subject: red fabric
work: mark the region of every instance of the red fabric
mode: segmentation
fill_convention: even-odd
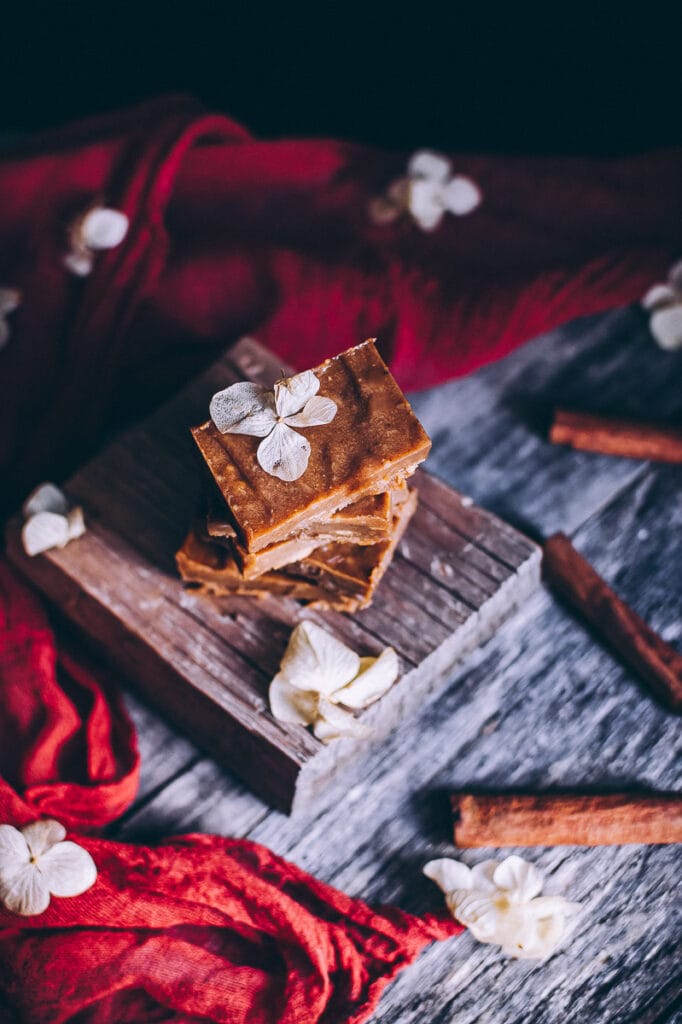
[[[619,160],[535,159],[453,156],[455,170],[471,175],[483,189],[482,207],[465,217],[446,216],[437,231],[426,234],[408,219],[380,228],[367,217],[368,202],[405,171],[407,156],[331,140],[262,142],[227,118],[205,114],[193,100],[171,97],[48,134],[0,160],[0,284],[17,286],[25,293],[22,307],[11,316],[13,339],[0,353],[0,472],[10,483],[2,497],[7,508],[40,478],[58,476],[97,446],[103,429],[155,402],[242,332],[253,332],[299,368],[375,335],[402,385],[417,389],[469,371],[563,321],[638,300],[682,250],[682,152],[678,150]],[[95,199],[128,213],[132,228],[120,247],[98,255],[94,272],[84,280],[71,276],[63,266],[68,224]]]
[[[370,1014],[387,982],[428,943],[462,931],[450,918],[418,918],[394,908],[372,909],[318,881],[256,843],[201,835],[180,836],[154,847],[128,845],[81,835],[116,818],[132,800],[137,785],[138,762],[133,728],[118,698],[81,663],[56,651],[54,639],[39,603],[0,561],[0,822],[19,826],[42,816],[55,817],[76,833],[72,837],[92,854],[99,872],[94,888],[79,897],[53,900],[44,915],[22,919],[0,908],[0,990],[28,1024],[118,1024],[157,1021],[213,1021],[234,1024],[305,1024],[362,1021]]]

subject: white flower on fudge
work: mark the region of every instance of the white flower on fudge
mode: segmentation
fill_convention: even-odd
[[[642,305],[650,314],[650,331],[658,344],[663,350],[672,351],[682,349],[682,260],[671,266],[666,284],[655,284],[646,294],[642,300]]]
[[[210,404],[210,417],[220,433],[249,435],[263,438],[257,449],[257,460],[265,472],[285,482],[292,482],[301,477],[307,468],[311,450],[310,441],[293,428],[305,429],[330,423],[336,415],[337,407],[333,400],[316,395],[321,383],[311,370],[276,382],[272,391],[256,383],[243,382],[232,385],[214,395]]]
[[[70,897],[80,895],[96,882],[97,871],[94,861],[88,852],[72,841],[65,841],[66,829],[52,818],[34,822],[20,829],[8,824],[0,824],[0,902],[10,911],[21,916],[31,916],[43,913],[50,903],[50,897]]]
[[[458,861],[445,858],[427,863],[422,871],[445,892],[447,906],[454,918],[467,927],[475,939],[483,943],[500,945],[507,955],[521,959],[545,959],[554,952],[565,934],[567,919],[577,913],[580,905],[559,897],[539,897],[544,878],[536,867],[518,856],[513,855],[502,861],[486,860],[470,868]]]
[[[361,737],[368,735],[368,729],[351,713],[373,703],[385,694],[395,681],[399,672],[399,660],[393,648],[386,648],[379,657],[360,657],[346,645],[314,623],[306,620],[294,628],[280,665],[280,670],[270,683],[269,698],[272,715],[281,721],[311,726],[316,737],[324,742],[344,736]]]
[[[452,162],[442,155],[428,150],[420,150],[409,159],[406,175],[392,182],[383,195],[373,199],[370,205],[370,216],[377,224],[390,224],[405,214],[410,215],[421,229],[428,232],[436,229],[447,212],[457,216],[464,216],[474,211],[481,203],[482,195],[478,185],[469,177],[459,174],[452,174]]]

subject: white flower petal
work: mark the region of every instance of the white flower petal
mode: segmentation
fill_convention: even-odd
[[[80,506],[75,506],[69,513],[67,517],[68,522],[69,540],[74,540],[79,538],[86,532],[86,528],[84,518],[83,511]]]
[[[282,422],[278,422],[267,437],[259,444],[257,451],[257,458],[260,465],[266,472],[275,477],[286,482],[291,482],[300,478],[304,473],[308,465],[311,448],[309,441],[302,435],[298,433]]]
[[[428,150],[421,150],[414,153],[408,163],[408,176],[415,178],[429,179],[437,183],[443,183],[449,178],[452,167],[450,160],[441,154]]]
[[[222,433],[246,434],[251,436],[266,437],[274,427],[276,420],[271,394],[261,385],[249,382],[241,382],[230,386],[214,394],[209,405],[209,414],[217,429]]]
[[[670,269],[668,276],[668,281],[678,293],[682,293],[682,260],[678,260]]]
[[[467,890],[472,888],[472,873],[470,868],[461,862],[450,858],[443,858],[428,862],[423,869],[423,873],[440,887],[443,892],[448,893],[457,890]]]
[[[477,184],[471,179],[462,175],[456,175],[445,185],[443,195],[443,203],[451,213],[461,216],[469,214],[479,206],[482,200],[482,194]]]
[[[501,928],[497,940],[506,954],[519,959],[545,959],[553,953],[563,937],[565,932],[564,920],[561,914],[551,915],[542,919],[535,919],[525,913],[514,920],[510,919]],[[520,906],[517,910],[528,909]]]
[[[337,411],[337,405],[333,400],[324,397],[314,396],[307,401],[303,408],[299,413],[286,417],[285,421],[288,426],[303,428],[327,424],[333,420]]]
[[[456,890],[448,895],[447,902],[450,910],[455,918],[468,927],[477,940],[483,942],[497,942],[501,927],[501,914],[492,897],[474,891]]]
[[[0,882],[0,900],[10,912],[25,916],[33,916],[41,913],[48,907],[50,899],[49,891],[46,880],[34,864],[28,864],[19,868],[9,880]]]
[[[20,289],[4,286],[0,288],[0,315],[5,315],[14,311],[21,305],[22,294]]]
[[[56,844],[40,857],[39,866],[51,894],[58,897],[70,897],[79,895],[89,889],[95,883],[97,876],[97,869],[93,860],[89,853],[74,842],[64,841]]]
[[[94,251],[112,249],[119,245],[127,235],[129,224],[128,216],[120,211],[111,208],[97,207],[85,214],[79,225],[79,233],[84,245]]]
[[[319,390],[320,382],[314,373],[310,370],[274,383],[274,394],[275,406],[278,416],[283,418],[291,416],[301,411],[306,404]]]
[[[514,904],[499,914],[493,941],[501,946],[504,952],[511,956],[518,958],[535,957],[538,944],[538,922],[528,911],[528,904]]]
[[[543,880],[542,874],[535,866],[516,855],[512,855],[501,862],[495,870],[493,877],[495,884],[506,892],[511,900],[515,902],[528,902],[541,891]]]
[[[418,179],[411,182],[409,194],[409,208],[410,212],[421,228],[426,231],[434,230],[440,223],[445,211],[441,186],[425,179]]]
[[[351,714],[338,707],[329,701],[322,698],[319,703],[318,710],[318,716],[313,729],[315,736],[323,742],[328,742],[339,737],[347,737],[366,738],[369,734],[369,729]]]
[[[328,695],[341,688],[358,674],[361,661],[356,653],[331,634],[313,622],[306,620],[298,624],[293,631],[281,662],[281,673],[291,685],[300,689]]]
[[[667,351],[672,351],[682,349],[682,302],[654,312],[650,320],[650,329],[652,334],[660,347]]]
[[[650,311],[660,307],[675,303],[677,297],[675,289],[669,285],[660,283],[652,286],[643,297],[640,304],[646,309]]]
[[[500,862],[490,859],[478,863],[472,869],[472,888],[480,893],[489,894],[497,891],[498,887],[494,880],[495,872]]]
[[[52,847],[62,841],[66,835],[66,831],[63,825],[54,819],[41,819],[22,828],[22,834],[27,844],[31,854],[35,858],[41,857]]]
[[[81,277],[89,276],[94,266],[94,259],[91,253],[85,252],[74,251],[66,254],[63,259],[63,263],[67,270],[76,276]]]
[[[18,867],[29,862],[31,853],[25,838],[19,830],[8,824],[1,824],[0,829],[0,884],[8,874],[12,875]]]
[[[60,489],[52,483],[47,482],[36,487],[26,499],[22,507],[23,517],[27,518],[40,512],[47,511],[66,516],[69,511],[69,505],[66,497]]]
[[[272,714],[277,720],[298,724],[309,725],[316,721],[318,700],[316,693],[300,689],[292,685],[281,672],[273,678],[269,688],[269,703]]]
[[[347,707],[357,709],[366,707],[384,695],[395,681],[399,673],[399,661],[396,652],[390,647],[384,650],[378,658],[361,658],[358,675],[347,685],[334,693],[333,699]]]
[[[64,547],[69,539],[69,525],[67,517],[50,512],[40,512],[30,518],[25,524],[22,530],[22,543],[25,551],[30,557],[56,547]]]

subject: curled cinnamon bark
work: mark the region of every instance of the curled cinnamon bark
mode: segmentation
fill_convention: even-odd
[[[454,842],[457,847],[486,847],[523,846],[649,844],[682,843],[682,796],[659,794],[649,795],[614,793],[599,795],[477,795],[469,793],[456,793],[451,796],[454,825]]]
[[[549,435],[551,443],[567,445],[577,449],[617,456],[671,463],[682,463],[682,430],[671,427],[660,427],[619,419],[613,419],[563,410],[556,410]]]
[[[543,568],[546,582],[582,616],[609,645],[619,658],[635,671],[651,689],[659,701],[676,713],[682,712],[682,656],[642,620],[606,583],[586,559],[578,553],[567,536],[559,532],[545,541],[543,548]]]

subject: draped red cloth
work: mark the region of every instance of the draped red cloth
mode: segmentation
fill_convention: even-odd
[[[424,233],[408,218],[380,227],[368,217],[369,201],[405,172],[407,156],[333,140],[261,142],[226,117],[206,114],[190,99],[171,97],[31,139],[0,159],[0,285],[20,288],[23,303],[8,319],[12,335],[0,352],[0,506],[7,512],[42,478],[57,479],[102,442],[102,434],[161,399],[241,333],[252,332],[299,369],[374,335],[404,388],[424,387],[475,368],[563,321],[638,300],[682,251],[682,152],[673,151],[617,160],[529,159],[457,155],[452,168],[478,182],[484,203],[466,218],[446,215],[437,231]],[[453,921],[371,908],[324,885],[256,844],[208,836],[182,836],[157,847],[124,845],[84,835],[117,818],[134,797],[138,768],[134,731],[116,694],[79,656],[57,648],[41,607],[0,563],[0,821],[18,826],[45,815],[60,820],[91,853],[100,872],[94,888],[79,897],[54,900],[42,916],[25,920],[0,909],[0,987],[24,1020],[37,1024],[163,1021],[335,1022],[365,1020],[386,982],[428,942],[458,932]],[[75,278],[64,266],[69,225],[94,202],[126,212],[131,228],[119,247],[97,254],[90,276]]]
[[[682,250],[682,150],[617,160],[535,159],[457,155],[452,167],[476,180],[484,196],[480,208],[465,217],[445,216],[438,230],[426,234],[409,218],[381,227],[368,216],[368,203],[406,170],[407,156],[331,140],[259,141],[226,117],[205,114],[191,99],[170,97],[33,138],[0,160],[0,285],[19,287],[23,305],[11,316],[12,338],[0,353],[0,473],[9,483],[0,499],[7,508],[40,478],[57,477],[96,446],[101,432],[161,398],[232,339],[250,331],[299,369],[374,335],[404,388],[421,388],[470,371],[562,321],[638,300]],[[92,275],[74,278],[63,266],[69,224],[94,201],[125,211],[132,225],[121,246],[98,255]]]
[[[323,884],[256,843],[203,835],[178,836],[154,847],[130,845],[84,835],[116,818],[133,799],[137,786],[138,760],[134,731],[119,698],[83,662],[56,650],[53,636],[40,604],[0,561],[0,822],[20,826],[41,816],[54,817],[73,831],[71,837],[90,852],[99,870],[95,887],[78,897],[54,899],[42,915],[23,919],[0,907],[0,991],[28,1024],[77,1021],[81,1024],[137,1024],[154,1021],[214,1021],[228,1024],[288,1024],[363,1021],[371,1012],[387,982],[428,943],[462,930],[447,916],[418,918],[395,908],[374,909]]]

